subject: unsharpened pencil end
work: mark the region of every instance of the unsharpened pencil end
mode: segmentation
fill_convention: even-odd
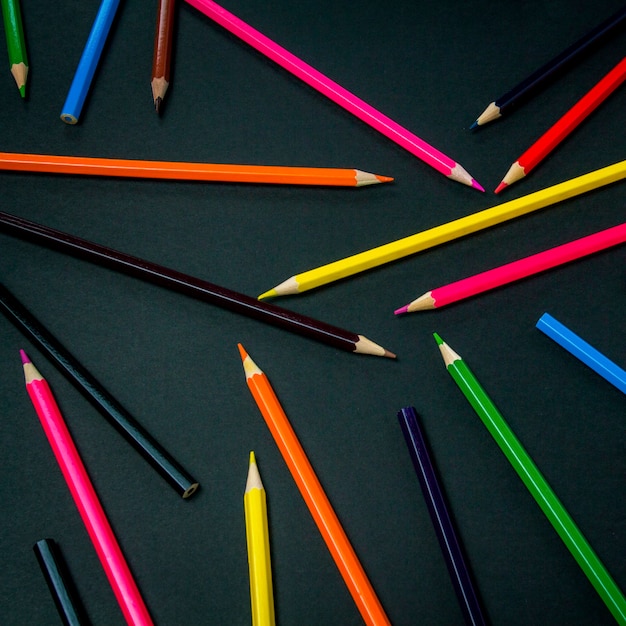
[[[396,315],[400,315],[404,314],[408,312],[408,305],[406,305],[394,311],[395,316]]]
[[[31,363],[31,362],[28,356],[25,352],[24,350],[20,349],[20,354],[22,362],[22,364],[26,364]]]
[[[508,186],[503,180],[497,187],[494,192],[495,193],[497,194]]]

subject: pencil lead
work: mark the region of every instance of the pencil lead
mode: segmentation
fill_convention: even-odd
[[[243,362],[248,356],[248,355],[241,343],[238,343],[237,346],[239,350],[240,355]]]
[[[154,103],[155,109],[157,114],[160,114],[161,105],[162,103],[162,99],[161,97],[157,97],[154,101]]]
[[[255,454],[254,451],[250,451],[249,458],[249,465],[256,464]]]
[[[432,334],[438,346],[439,345],[443,345],[444,342],[439,335],[436,332]]]
[[[269,290],[261,294],[256,298],[259,300],[263,300],[269,298],[275,297],[275,296],[279,295],[274,288]]]
[[[469,128],[469,130],[473,130],[477,128],[479,126],[478,121],[479,120],[475,120]]]
[[[24,350],[20,349],[20,354],[22,362],[22,364],[24,364],[31,363],[31,362],[28,356],[25,352]]]
[[[508,186],[503,180],[497,187],[494,192],[495,193],[497,194]]]
[[[486,191],[485,190],[475,179],[472,179],[472,187],[482,192]]]
[[[394,315],[400,315],[404,314],[408,312],[408,305],[406,305],[394,311]]]

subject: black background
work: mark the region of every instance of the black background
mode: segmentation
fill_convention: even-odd
[[[363,623],[247,388],[236,345],[240,341],[269,377],[393,624],[457,624],[463,621],[395,414],[403,405],[417,407],[488,615],[492,624],[611,624],[609,612],[445,370],[431,333],[437,331],[469,364],[621,588],[626,588],[625,396],[534,328],[546,310],[616,362],[625,365],[626,247],[617,248],[439,311],[394,318],[393,311],[429,289],[619,223],[624,220],[624,188],[618,183],[449,244],[295,297],[276,300],[278,304],[359,333],[399,354],[397,361],[349,354],[0,233],[0,279],[203,486],[193,498],[184,502],[119,436],[51,363],[4,318],[0,318],[1,573],[0,620],[4,624],[53,624],[59,619],[31,548],[45,535],[57,539],[94,624],[118,625],[124,621],[23,386],[19,348],[24,348],[49,381],[156,624],[250,624],[243,499],[249,451],[254,449],[267,492],[277,620],[282,626]],[[178,2],[173,76],[160,119],[152,108],[150,81],[156,2],[123,1],[78,126],[66,126],[58,117],[99,3],[23,1],[22,6],[31,68],[24,102],[7,68],[0,78],[1,143],[3,151],[147,159],[357,168],[395,177],[395,183],[358,189],[213,184],[0,173],[1,209],[254,296],[294,274],[446,222],[624,159],[624,91],[617,92],[527,178],[496,197],[492,192],[513,161],[624,56],[626,38],[615,37],[511,116],[471,133],[468,128],[487,104],[620,8],[620,1],[422,2],[364,0],[358,3],[229,0],[225,8],[461,163],[488,191],[483,194],[447,179],[230,35],[184,2]]]

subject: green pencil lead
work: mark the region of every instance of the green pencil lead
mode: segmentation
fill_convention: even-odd
[[[437,332],[433,333],[433,336],[438,345],[443,345],[444,342],[438,334]]]

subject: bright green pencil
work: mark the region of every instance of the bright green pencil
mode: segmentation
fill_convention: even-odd
[[[528,454],[462,358],[449,347],[436,333],[436,340],[448,371],[537,502],[600,596],[618,623],[622,625],[626,624],[626,599],[606,569]]]
[[[10,67],[11,72],[16,82],[22,98],[25,97],[26,82],[28,71],[28,62],[21,14],[19,0],[1,0],[2,10]]]

